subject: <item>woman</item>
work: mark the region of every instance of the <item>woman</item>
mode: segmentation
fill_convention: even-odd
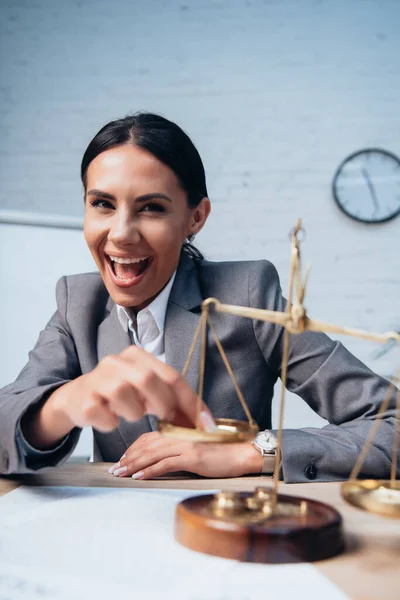
[[[238,476],[242,474],[273,471],[273,443],[266,457],[266,432],[260,436],[258,444],[198,444],[165,438],[158,433],[156,415],[177,424],[191,425],[195,419],[198,364],[194,356],[186,380],[180,375],[199,319],[202,300],[213,295],[223,302],[283,311],[285,306],[275,268],[268,262],[209,263],[188,243],[203,227],[211,211],[202,162],[193,144],[180,127],[157,115],[142,113],[106,124],[92,140],[83,156],[81,175],[85,193],[84,235],[100,273],[63,277],[57,284],[58,310],[47,325],[16,382],[1,390],[0,445],[4,472],[23,472],[60,464],[71,454],[83,426],[94,427],[95,459],[114,462],[110,474],[145,479],[181,470],[211,477]],[[315,411],[331,423],[322,429],[284,430],[282,444],[282,470],[285,481],[334,480],[347,478],[389,385],[374,374],[343,347],[322,334],[305,333],[291,338],[287,387],[304,398]],[[282,349],[282,329],[276,325],[215,314],[214,323],[250,409],[261,430],[268,432],[271,425],[271,406],[273,387],[280,372]],[[244,419],[244,415],[213,340],[209,343],[201,424],[209,431],[215,426],[210,415]],[[384,417],[373,447],[365,462],[362,474],[382,478],[388,475],[393,434],[394,402]]]

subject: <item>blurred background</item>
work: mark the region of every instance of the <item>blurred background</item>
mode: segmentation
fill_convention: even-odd
[[[289,232],[300,216],[307,233],[302,258],[311,260],[312,268],[306,304],[311,316],[330,322],[381,332],[400,328],[400,217],[379,225],[360,224],[342,213],[332,199],[332,175],[349,153],[375,145],[400,155],[400,2],[396,0],[204,0],[200,1],[174,0],[1,0],[0,11],[0,387],[15,379],[39,333],[55,310],[54,286],[60,275],[95,270],[82,235],[83,193],[79,177],[80,159],[91,138],[108,121],[141,110],[157,112],[178,123],[190,135],[204,160],[213,210],[206,227],[195,241],[207,258],[216,260],[269,259],[277,266],[286,293],[289,262]],[[398,350],[378,358],[376,345],[347,338],[346,345],[375,370],[389,377],[400,362]],[[298,397],[290,396],[286,412],[286,427],[319,426],[322,422]],[[90,432],[85,432],[76,453],[90,454]]]

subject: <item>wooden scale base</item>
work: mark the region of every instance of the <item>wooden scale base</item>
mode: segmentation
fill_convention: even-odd
[[[341,524],[342,520],[340,514],[333,508],[321,502],[292,496],[279,495],[277,505],[272,509],[272,492],[266,488],[257,488],[254,493],[222,492],[215,495],[201,495],[187,498],[177,506],[175,521],[175,539],[183,545],[193,550],[207,554],[246,562],[265,563],[286,563],[309,562],[330,558],[341,552],[344,547]]]

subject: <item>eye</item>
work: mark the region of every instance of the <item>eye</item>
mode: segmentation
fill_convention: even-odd
[[[140,212],[156,212],[161,213],[165,212],[165,208],[162,204],[153,202],[152,202],[143,206],[140,210]]]
[[[114,205],[109,201],[104,199],[94,199],[89,202],[93,207],[103,209],[114,209]]]

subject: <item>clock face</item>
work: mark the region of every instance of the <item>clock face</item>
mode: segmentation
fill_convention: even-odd
[[[336,172],[332,184],[334,199],[344,213],[355,220],[370,223],[378,223],[390,220],[400,213],[400,159],[391,153],[384,150],[371,148],[357,152],[349,156],[341,163]]]

